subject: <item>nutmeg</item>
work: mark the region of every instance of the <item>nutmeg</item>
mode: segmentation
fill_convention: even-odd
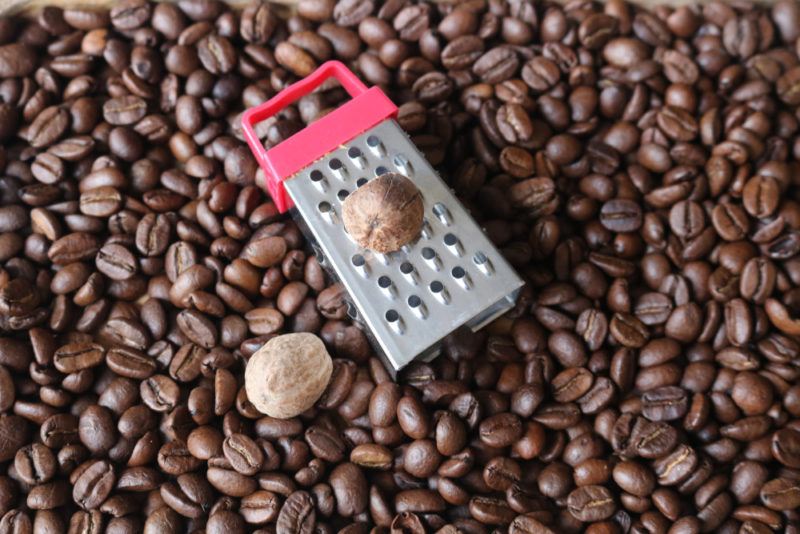
[[[312,407],[325,390],[332,374],[333,367],[332,360],[322,340],[312,333],[293,333],[278,336],[271,339],[250,357],[245,370],[245,387],[248,399],[260,412],[275,418],[289,418],[299,415]]]
[[[386,253],[398,250],[404,245],[416,239],[422,227],[424,211],[421,193],[412,181],[401,174],[389,172],[374,179],[359,188],[347,197],[343,204],[343,221],[347,231],[360,246],[382,253]]]

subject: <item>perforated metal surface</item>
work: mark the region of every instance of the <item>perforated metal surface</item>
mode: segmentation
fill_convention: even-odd
[[[285,182],[285,189],[294,201],[298,221],[323,258],[323,264],[347,289],[353,305],[352,317],[368,327],[370,336],[390,370],[397,371],[415,359],[429,359],[437,355],[443,338],[462,325],[477,329],[512,307],[523,283],[395,121],[387,120],[327,155]],[[399,251],[384,255],[363,249],[347,234],[341,220],[341,204],[348,194],[367,181],[388,171],[398,172],[410,178],[421,191],[424,205],[425,223],[419,238]]]

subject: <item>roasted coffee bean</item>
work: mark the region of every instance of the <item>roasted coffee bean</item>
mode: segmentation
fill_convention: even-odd
[[[100,460],[92,462],[83,469],[80,474],[75,480],[72,495],[73,499],[77,505],[84,509],[89,510],[97,508],[110,493],[114,486],[116,479],[113,468],[108,462]]]
[[[654,469],[660,482],[665,485],[675,485],[682,482],[693,473],[698,464],[698,457],[696,451],[687,445],[681,444],[670,454],[661,458],[654,463]]]
[[[14,458],[14,465],[17,473],[24,482],[33,485],[47,482],[53,478],[57,471],[58,465],[54,454],[52,450],[42,444],[35,443],[19,449]]]
[[[469,503],[469,510],[470,514],[473,518],[481,523],[493,525],[502,525],[511,523],[517,514],[512,510],[504,499],[489,497],[476,496],[471,499]]]
[[[53,363],[58,370],[64,373],[72,373],[93,367],[100,364],[103,360],[104,356],[104,351],[103,347],[97,344],[89,343],[75,343],[62,346],[56,350],[53,356]]]
[[[383,470],[390,469],[393,464],[393,458],[391,452],[388,448],[375,444],[366,443],[357,446],[350,452],[350,461],[359,466],[372,469],[381,469]]]
[[[606,487],[597,485],[583,486],[572,491],[567,498],[567,504],[569,512],[579,521],[590,522],[599,521],[607,519],[613,515],[616,509],[616,505],[611,493]]]
[[[481,440],[490,446],[501,447],[509,445],[521,436],[522,430],[521,421],[516,415],[508,413],[501,413],[493,416],[483,421],[480,425],[479,429]]]
[[[310,494],[305,491],[297,491],[289,495],[281,508],[277,518],[277,528],[282,532],[295,532],[305,534],[309,534],[314,531],[316,524],[316,519],[315,504]]]
[[[98,270],[112,280],[127,280],[131,278],[136,274],[137,268],[136,258],[128,249],[123,246],[115,244],[108,244],[101,248],[98,252],[95,260]]]
[[[252,475],[259,471],[263,463],[263,453],[256,443],[250,438],[242,434],[232,434],[225,439],[222,444],[223,452],[226,458],[234,469],[240,473],[247,475]]]
[[[51,245],[48,251],[48,258],[55,264],[63,265],[92,258],[97,252],[99,248],[97,238],[90,234],[78,232],[73,232],[58,239]]]
[[[202,39],[197,44],[197,54],[202,64],[207,70],[213,74],[223,74],[231,71],[235,64],[237,54],[235,49],[226,38],[216,34],[212,33]]]
[[[642,212],[640,206],[634,201],[622,199],[613,199],[603,204],[599,216],[601,224],[608,229],[615,232],[632,232],[637,230],[641,227],[642,219]]]
[[[665,421],[678,419],[683,417],[686,413],[688,409],[688,397],[686,391],[678,387],[672,386],[666,386],[645,392],[642,396],[642,414],[652,421]]]
[[[350,517],[358,514],[364,511],[367,507],[368,495],[367,484],[365,476],[359,467],[350,463],[344,463],[337,466],[331,473],[329,479],[330,484],[336,497],[338,513],[345,517]]]
[[[103,106],[103,116],[107,122],[113,125],[130,125],[136,123],[146,115],[147,111],[147,104],[142,98],[132,95],[128,95],[109,99]]]

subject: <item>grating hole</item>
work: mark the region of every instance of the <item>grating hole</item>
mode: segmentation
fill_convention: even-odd
[[[346,199],[349,194],[350,193],[346,190],[342,189],[343,190],[338,191],[337,196],[340,201],[344,201]]]
[[[412,308],[416,308],[420,306],[422,301],[421,300],[417,295],[412,295],[408,297],[408,305]]]
[[[388,173],[390,171],[384,166],[378,166],[375,170],[375,174],[376,176],[380,176]]]
[[[376,147],[380,144],[380,140],[377,136],[373,135],[370,135],[367,139],[367,145],[371,147]]]
[[[458,266],[457,266],[452,269],[451,273],[454,279],[461,279],[466,275],[465,271],[462,267]]]
[[[444,288],[443,284],[439,281],[432,281],[430,285],[430,290],[434,293],[440,293]]]
[[[436,255],[435,251],[432,248],[428,247],[424,247],[422,250],[422,255],[425,260],[429,260],[433,259]]]
[[[477,252],[473,257],[473,261],[478,265],[482,265],[486,263],[488,260],[487,256],[482,252]]]
[[[399,316],[398,312],[392,309],[391,309],[386,312],[385,317],[386,321],[390,322],[388,323],[393,323],[398,321],[399,320]]]
[[[338,170],[342,168],[342,162],[337,158],[332,158],[329,163],[329,167],[333,170]]]
[[[360,187],[364,185],[369,181],[367,180],[369,179],[361,177],[363,178],[359,178],[356,183],[357,187]]]
[[[457,239],[455,235],[451,233],[449,233],[444,236],[444,243],[448,246],[452,246],[456,245],[457,241]]]
[[[421,235],[427,239],[431,239],[431,227],[429,222],[427,218],[424,218],[421,233]]]
[[[409,262],[405,261],[407,262],[403,262],[400,266],[400,272],[406,275],[412,273],[414,269],[413,265]]]
[[[444,204],[440,202],[433,205],[432,210],[435,215],[441,220],[445,223],[449,218],[449,212]]]
[[[350,158],[354,159],[360,157],[362,153],[361,152],[357,147],[352,147],[350,148],[349,148],[347,153]]]
[[[322,180],[323,179],[323,175],[321,171],[317,170],[313,170],[310,174],[310,179],[314,182],[318,182]]]
[[[348,301],[346,301],[346,312],[349,318],[355,320],[359,319],[358,318],[358,314],[357,310],[353,304]]]
[[[379,277],[378,282],[379,287],[383,289],[389,288],[392,284],[392,283],[391,279],[387,276],[383,276]]]
[[[361,267],[365,265],[366,261],[364,257],[360,254],[356,254],[352,256],[351,261],[353,265],[357,267]]]
[[[325,201],[318,203],[318,210],[322,213],[328,213],[330,212],[332,207],[330,203],[326,201]]]
[[[396,167],[404,167],[407,165],[408,161],[406,157],[402,154],[398,154],[393,158],[393,162]]]

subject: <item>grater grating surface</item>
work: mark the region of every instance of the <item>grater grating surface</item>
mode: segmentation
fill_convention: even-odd
[[[388,118],[285,180],[284,188],[294,203],[293,213],[320,256],[322,265],[344,285],[352,302],[351,317],[368,327],[368,332],[390,371],[394,373],[415,359],[430,359],[438,355],[443,338],[462,325],[478,329],[512,307],[523,283],[397,123]],[[421,191],[425,212],[425,222],[420,238],[398,251],[385,255],[363,249],[347,234],[341,220],[341,204],[346,196],[368,180],[388,171],[398,172],[410,178]]]

